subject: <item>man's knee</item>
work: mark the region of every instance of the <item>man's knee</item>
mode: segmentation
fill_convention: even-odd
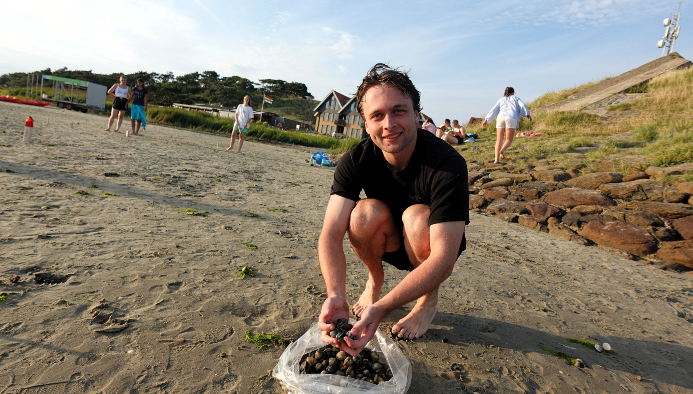
[[[403,214],[403,218],[405,243],[409,245],[417,260],[422,261],[426,259],[430,254],[430,234],[428,221],[430,216],[430,207],[420,204],[408,207]]]
[[[350,231],[355,231],[362,232],[365,230],[370,230],[374,231],[383,224],[384,224],[393,219],[389,209],[386,204],[379,200],[373,199],[365,199],[359,201],[351,213],[349,227]]]

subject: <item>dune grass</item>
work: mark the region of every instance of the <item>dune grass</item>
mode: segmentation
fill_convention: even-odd
[[[523,118],[517,131],[537,133],[542,137],[530,137],[516,138],[506,155],[514,160],[517,168],[547,160],[556,165],[569,165],[576,158],[575,154],[586,153],[586,171],[594,171],[600,161],[608,161],[620,167],[620,172],[627,173],[636,169],[643,170],[649,166],[665,167],[693,161],[693,68],[666,73],[655,78],[648,83],[638,87],[638,92],[646,92],[643,97],[629,103],[611,108],[609,121],[585,112],[546,112],[535,115],[533,123]],[[494,122],[484,130],[475,124],[467,130],[479,134],[481,142],[465,145],[463,155],[467,160],[481,163],[493,159],[496,134]],[[538,108],[565,98],[594,83],[589,83],[578,87],[549,93],[528,104],[529,108]],[[693,174],[677,176],[683,180],[692,178]],[[676,175],[671,180],[678,180]]]
[[[312,134],[299,131],[285,131],[260,124],[251,122],[248,133],[246,137],[252,140],[278,142],[325,149],[332,154],[342,153],[359,143],[360,139],[336,139],[328,136]],[[230,135],[233,129],[234,119],[215,117],[207,113],[166,108],[153,107],[149,109],[147,114],[150,122],[164,125]]]

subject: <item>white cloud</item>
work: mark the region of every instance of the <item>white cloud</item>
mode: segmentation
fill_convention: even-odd
[[[339,59],[348,59],[353,57],[351,53],[354,48],[354,45],[360,41],[360,38],[345,31],[340,31],[327,27],[323,27],[323,32],[327,35],[326,39],[330,41],[332,45],[327,45],[332,51],[335,56]]]

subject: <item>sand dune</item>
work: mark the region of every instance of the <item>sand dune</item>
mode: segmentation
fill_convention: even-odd
[[[9,297],[0,306],[0,393],[98,392],[103,393],[278,393],[283,391],[270,374],[283,349],[274,347],[262,352],[244,341],[244,331],[273,333],[296,339],[316,320],[322,301],[323,283],[317,265],[316,246],[334,170],[306,165],[311,148],[245,142],[242,155],[225,152],[227,137],[151,125],[138,138],[103,130],[108,118],[64,110],[0,103],[0,232],[0,291]],[[409,393],[476,392],[558,393],[584,392],[693,393],[690,362],[693,358],[693,282],[690,276],[668,272],[481,215],[473,215],[467,233],[469,249],[459,258],[453,275],[442,285],[440,311],[425,339],[398,342],[412,362],[414,374]],[[352,253],[348,253],[350,302],[356,301],[368,274]],[[601,354],[567,341],[566,337],[610,343],[617,354]],[[588,367],[581,370],[544,351],[541,346],[583,359]],[[35,118],[34,143],[22,144],[23,121],[30,115]],[[408,311],[410,305],[389,315],[380,328],[386,330]],[[395,285],[404,274],[387,267],[385,290]],[[257,277],[243,279],[235,272],[238,265],[252,266]],[[36,273],[50,274],[60,284],[35,283]],[[157,339],[184,338],[184,344],[168,346]],[[201,217],[178,212],[187,209],[209,212]]]

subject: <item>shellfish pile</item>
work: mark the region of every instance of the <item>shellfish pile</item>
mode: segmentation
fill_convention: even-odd
[[[344,338],[347,337],[352,338],[351,329],[354,327],[350,324],[349,324],[347,319],[338,319],[336,323],[328,322],[328,324],[335,324],[335,329],[330,331],[329,334],[332,337],[336,339],[340,342],[344,341]]]
[[[343,351],[328,344],[321,348],[303,355],[300,361],[300,374],[331,374],[348,377],[361,380],[369,383],[378,384],[388,381],[392,378],[393,374],[391,369],[380,357],[377,353],[365,348],[357,356],[353,357]]]

